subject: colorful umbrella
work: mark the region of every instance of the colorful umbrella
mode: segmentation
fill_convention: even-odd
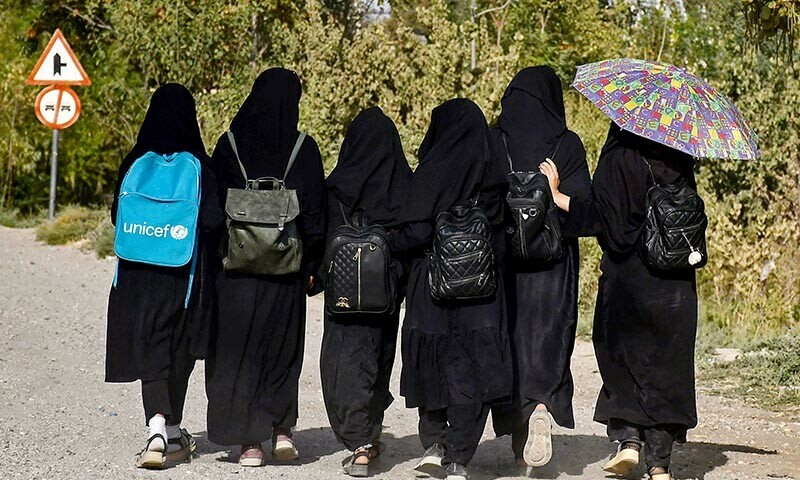
[[[754,159],[759,157],[756,134],[731,101],[702,80],[677,67],[663,63],[625,58],[605,61],[579,66],[572,86],[590,100],[623,129],[697,157],[710,158]]]

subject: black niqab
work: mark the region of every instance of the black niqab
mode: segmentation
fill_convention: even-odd
[[[197,119],[196,105],[191,93],[181,84],[169,83],[160,87],[154,92],[144,120],[140,128],[134,150],[151,151],[161,154],[167,154],[182,151],[190,152],[194,154],[201,152],[205,157],[205,149],[203,144]]]
[[[230,130],[234,134],[240,158],[251,178],[267,176],[282,178],[291,153],[298,136],[299,102],[302,92],[300,80],[295,72],[281,68],[271,68],[261,73],[257,78],[250,93],[231,122]]]
[[[177,83],[168,83],[161,86],[154,92],[138,134],[136,144],[122,162],[120,166],[111,212],[112,224],[116,221],[119,191],[123,178],[135,161],[149,151],[161,154],[170,154],[178,152],[188,152],[195,156],[205,166],[210,165],[210,159],[205,150],[197,119],[196,104],[189,90]],[[201,209],[201,218],[207,215],[215,217],[208,218],[206,224],[217,223],[221,218],[221,212]],[[203,195],[206,196],[206,183],[205,177]],[[214,199],[217,193],[213,191]]]
[[[616,253],[629,253],[633,251],[645,222],[646,211],[645,198],[647,190],[653,185],[653,176],[659,184],[669,184],[681,180],[695,187],[692,157],[672,148],[623,130],[612,121],[606,143],[602,149],[595,174],[595,187],[594,197],[599,209],[608,213],[599,216],[603,234],[601,238],[604,247]],[[647,162],[652,169],[652,178],[648,169]],[[625,202],[620,202],[620,195],[625,197]]]
[[[505,137],[516,170],[536,170],[538,166],[545,158],[553,155],[557,145],[567,129],[561,82],[554,70],[547,66],[538,66],[523,69],[516,75],[507,88],[501,101],[502,109],[498,124]],[[564,173],[559,165],[559,171],[563,177]]]
[[[488,127],[484,115],[478,106],[469,99],[460,98],[447,101],[433,110],[430,126],[418,151],[419,163],[410,183],[408,197],[400,216],[400,222],[429,221],[434,220],[437,214],[448,209],[461,202],[477,198],[481,189],[486,187],[484,179],[492,171],[490,164],[491,160],[487,140]]]
[[[386,226],[396,223],[402,206],[406,199],[406,189],[412,172],[404,155],[398,131],[391,119],[385,115],[379,107],[373,107],[362,111],[356,116],[348,129],[342,146],[337,164],[326,181],[328,189],[351,211],[364,210],[369,221]]]

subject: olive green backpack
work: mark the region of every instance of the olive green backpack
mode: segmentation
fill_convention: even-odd
[[[296,158],[306,135],[301,132],[293,149],[284,174],[284,178],[264,177],[253,180],[249,179],[245,168],[240,159],[233,134],[228,130],[227,136],[245,180],[245,189],[228,188],[225,208],[227,219],[227,250],[224,254],[223,267],[226,271],[254,275],[282,275],[300,272],[302,257],[302,244],[297,225],[297,217],[300,211],[296,190],[287,189],[284,182]]]

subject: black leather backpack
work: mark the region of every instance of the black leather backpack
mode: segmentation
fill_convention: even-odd
[[[433,298],[439,300],[473,299],[487,297],[494,294],[496,287],[494,252],[491,241],[491,228],[487,217],[475,202],[468,206],[457,206],[437,215],[433,247],[430,256],[429,284]]]
[[[350,221],[345,213],[340,203],[340,207],[345,223],[336,229],[326,249],[324,264],[326,269],[325,294],[325,306],[327,313],[333,315],[356,314],[388,314],[395,310],[395,278],[386,230],[378,224],[367,224],[364,212],[357,212]]]
[[[662,185],[657,184],[649,163],[642,157],[647,165],[653,184],[646,194],[647,214],[640,245],[640,254],[647,264],[659,270],[681,270],[702,268],[707,262],[707,250],[705,234],[708,222],[704,209],[704,202],[695,189],[685,182],[676,184]]]
[[[508,228],[512,255],[514,259],[526,264],[558,261],[563,255],[562,234],[558,209],[553,200],[547,177],[540,172],[530,171],[515,171],[505,138],[503,135],[510,170],[508,177],[509,188],[506,199],[515,224]],[[554,158],[560,146],[559,142],[550,158]]]

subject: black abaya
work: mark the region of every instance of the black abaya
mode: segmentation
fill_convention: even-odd
[[[197,122],[195,104],[191,95],[182,85],[166,84],[154,92],[134,147],[121,163],[111,214],[112,224],[116,219],[120,184],[135,161],[148,151],[164,154],[187,151],[201,161],[202,194],[199,224],[201,229],[199,259],[188,310],[183,308],[191,267],[170,268],[119,260],[116,287],[112,287],[109,298],[106,355],[106,382],[123,382],[142,380],[146,413],[150,418],[155,410],[167,416],[170,423],[180,420],[186,385],[195,359],[204,357],[207,349],[209,316],[207,306],[213,303],[213,291],[209,289],[207,231],[217,227],[222,221],[222,212],[218,205],[216,179],[203,145]]]
[[[547,264],[523,265],[513,263],[508,274],[509,325],[514,363],[514,387],[512,404],[493,409],[494,427],[498,434],[510,434],[524,425],[538,404],[544,404],[559,425],[573,429],[572,397],[574,389],[570,366],[578,320],[579,232],[572,224],[569,213],[561,212],[564,254],[561,260]],[[491,143],[495,157],[504,158],[510,157],[515,171],[538,171],[539,164],[549,157],[557,164],[561,181],[561,190],[569,196],[590,195],[591,185],[583,144],[578,136],[567,129],[560,80],[550,67],[529,67],[519,72],[509,85],[502,100],[502,110],[497,127],[491,131]],[[506,163],[506,173],[511,168]]]
[[[324,400],[331,425],[336,436],[350,451],[371,444],[380,434],[384,412],[394,400],[388,388],[395,355],[400,306],[403,299],[403,284],[398,278],[399,289],[395,304],[395,311],[386,315],[347,316],[325,314],[325,327],[321,350],[320,366]],[[326,181],[328,192],[328,240],[332,237],[336,228],[344,224],[343,210],[348,216],[357,211],[363,213],[370,224],[378,224],[390,228],[397,223],[397,215],[405,195],[411,170],[404,156],[398,132],[392,121],[377,106],[363,111],[354,119],[347,132],[336,166]]]
[[[412,255],[408,286],[407,309],[402,331],[402,357],[401,391],[408,407],[419,407],[426,415],[443,416],[451,428],[445,444],[447,451],[460,454],[457,459],[446,457],[445,460],[465,464],[472,458],[480,436],[473,433],[483,430],[485,415],[477,415],[469,422],[474,425],[461,425],[461,419],[448,419],[449,411],[463,410],[482,411],[483,406],[507,399],[511,392],[511,357],[506,322],[506,309],[503,279],[499,275],[496,294],[486,299],[454,302],[433,301],[428,283],[429,261],[424,249],[430,248],[436,214],[455,205],[477,197],[496,229],[493,243],[498,264],[504,262],[505,238],[502,228],[502,208],[497,207],[502,191],[502,181],[495,173],[502,169],[495,166],[487,144],[488,130],[485,119],[478,106],[464,98],[449,101],[434,109],[429,129],[419,151],[419,165],[412,178],[408,198],[403,207],[400,219],[405,223],[392,240],[394,249]]]
[[[643,157],[651,164],[656,182],[663,184],[685,181],[695,185],[691,157],[668,147],[634,136],[613,124],[594,175],[594,201],[578,198],[570,202],[571,213],[584,219],[586,226],[594,222],[604,252],[594,321],[593,340],[603,384],[596,406],[595,420],[608,425],[610,434],[614,423],[621,423],[642,428],[660,428],[670,431],[677,441],[685,440],[686,430],[697,424],[694,375],[694,349],[697,320],[697,298],[694,270],[661,272],[649,268],[638,255],[637,247],[646,212],[645,195],[652,181]]]
[[[213,331],[212,349],[207,362],[208,425],[209,439],[223,445],[259,443],[271,438],[273,427],[290,428],[296,424],[298,413],[298,384],[303,358],[307,286],[310,273],[318,270],[325,227],[324,173],[319,150],[313,138],[307,136],[285,181],[287,189],[296,189],[300,203],[299,228],[303,244],[303,267],[301,273],[282,276],[249,276],[220,271],[217,276],[218,318]],[[262,73],[231,124],[241,160],[251,178],[269,176],[281,178],[299,133],[297,129],[301,88],[299,77],[293,72],[275,67]],[[213,162],[218,171],[221,201],[224,205],[228,188],[244,188],[245,182],[227,138],[224,134],[218,142],[213,155]]]

